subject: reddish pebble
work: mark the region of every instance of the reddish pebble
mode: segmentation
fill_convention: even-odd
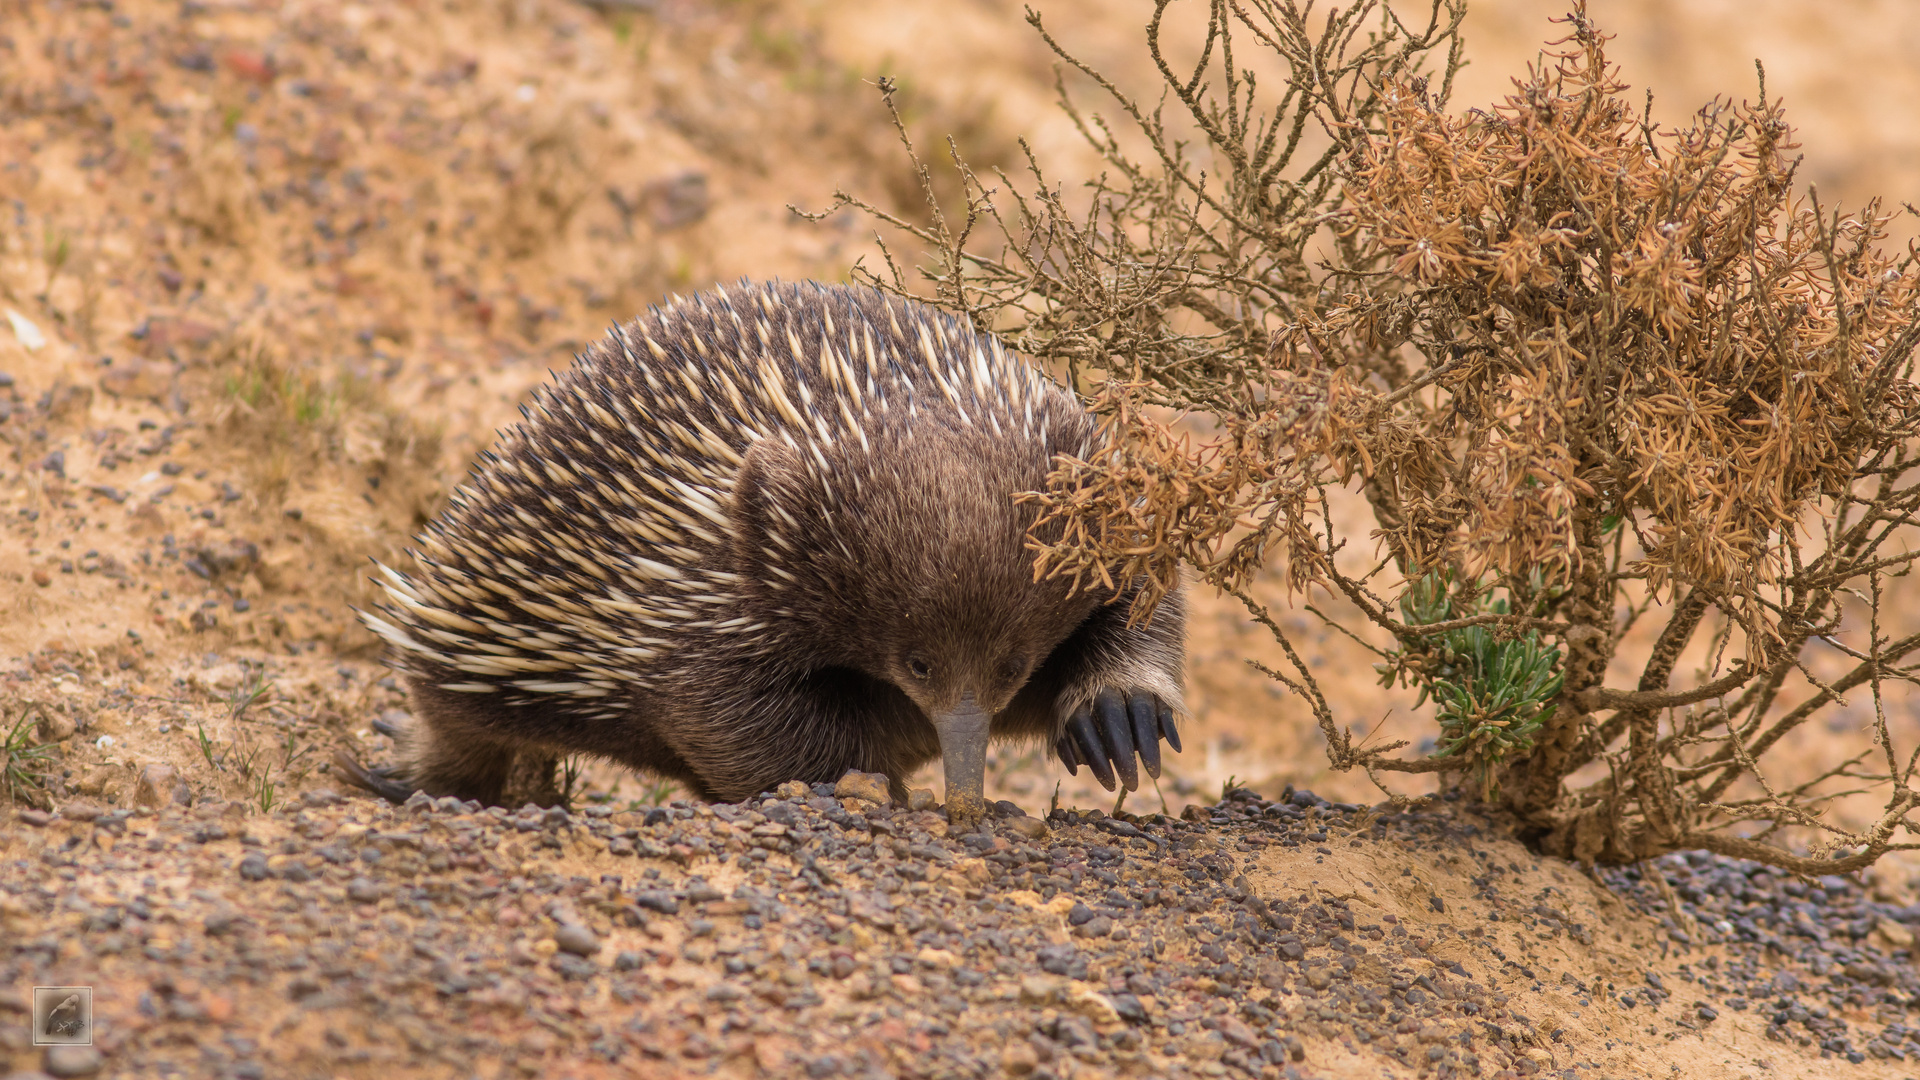
[[[229,52],[224,58],[227,68],[239,78],[264,85],[271,83],[276,75],[271,61],[259,53],[249,50],[240,49]]]

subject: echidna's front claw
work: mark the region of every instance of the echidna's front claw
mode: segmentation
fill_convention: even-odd
[[[1062,735],[1056,742],[1055,747],[1056,753],[1071,775],[1076,775],[1082,762],[1077,751],[1075,742],[1070,735]]]
[[[1136,751],[1126,704],[1119,692],[1108,690],[1100,693],[1095,699],[1094,709],[1100,720],[1099,727],[1107,755],[1112,763],[1120,781],[1128,792],[1138,788],[1138,771],[1135,758]]]
[[[1159,749],[1160,734],[1157,722],[1157,701],[1151,694],[1137,693],[1129,697],[1128,708],[1134,742],[1142,763],[1151,777],[1157,780],[1161,771],[1161,761]]]
[[[1056,754],[1075,776],[1081,764],[1087,764],[1106,790],[1116,790],[1116,778],[1129,791],[1138,789],[1139,773],[1134,760],[1136,754],[1150,776],[1157,779],[1161,771],[1160,741],[1164,738],[1174,752],[1180,752],[1181,746],[1171,707],[1150,692],[1136,691],[1125,694],[1109,689],[1098,694],[1090,707],[1075,711],[1055,745]]]
[[[1092,770],[1095,777],[1107,791],[1115,790],[1114,776],[1109,751],[1094,725],[1090,711],[1083,707],[1070,717],[1067,724],[1067,737],[1075,742],[1078,755]]]

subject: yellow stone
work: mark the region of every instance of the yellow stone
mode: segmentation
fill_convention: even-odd
[[[1059,1000],[1063,993],[1065,980],[1057,976],[1041,974],[1033,974],[1022,977],[1019,987],[1019,998],[1024,1003],[1034,1005],[1047,1005]]]
[[[1081,1013],[1097,1024],[1108,1024],[1120,1022],[1119,1015],[1109,1000],[1084,982],[1075,980],[1068,983],[1062,998],[1063,1004]]]
[[[1894,949],[1908,949],[1914,945],[1915,937],[1909,928],[1898,922],[1887,919],[1881,919],[1876,923],[1875,932]]]

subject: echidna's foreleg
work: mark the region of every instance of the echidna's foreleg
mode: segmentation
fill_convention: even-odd
[[[1150,620],[1128,625],[1128,615],[1135,588],[1097,610],[1049,656],[1003,718],[1009,734],[1042,735],[1072,772],[1087,764],[1104,787],[1113,790],[1116,779],[1131,791],[1139,784],[1136,756],[1151,776],[1158,777],[1161,764],[1159,744],[1163,738],[1176,753],[1181,745],[1175,719],[1183,711],[1184,597],[1177,589],[1162,601]]]
[[[727,657],[704,665],[709,674],[701,684],[720,692],[682,711],[653,718],[661,742],[650,763],[624,758],[636,766],[680,777],[698,797],[738,802],[790,780],[833,783],[850,770],[888,775],[893,798],[907,799],[906,780],[942,750],[934,730],[905,695],[848,668],[829,668],[792,677],[768,674],[757,655],[748,661]]]

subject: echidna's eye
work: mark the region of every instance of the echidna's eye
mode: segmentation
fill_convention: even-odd
[[[929,679],[932,674],[932,667],[930,663],[921,657],[910,657],[907,663],[910,673],[917,679]]]

